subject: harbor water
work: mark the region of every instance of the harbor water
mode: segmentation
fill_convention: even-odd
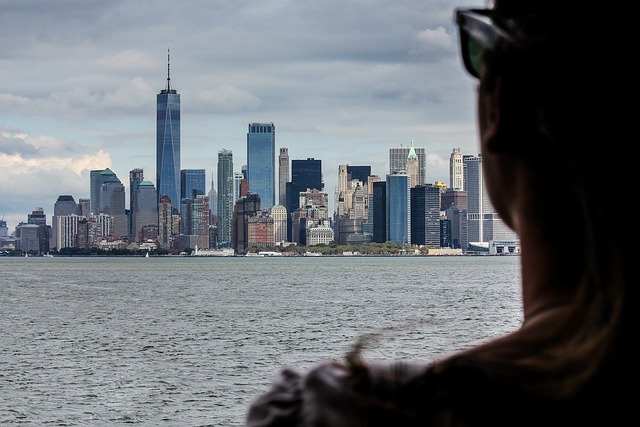
[[[519,256],[390,257],[28,257],[0,257],[0,424],[50,426],[117,426],[121,425],[176,426],[242,426],[249,402],[265,389],[275,374],[285,365],[304,369],[324,360],[341,359],[359,337],[370,334],[376,337],[363,354],[370,360],[399,359],[428,361],[518,328],[521,322]]]

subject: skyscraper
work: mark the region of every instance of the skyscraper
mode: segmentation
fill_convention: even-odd
[[[482,243],[482,245],[474,245],[488,247],[489,242],[493,240],[517,240],[516,234],[506,226],[501,218],[495,212],[484,184],[482,165],[482,158],[479,154],[478,156],[464,156],[464,176],[465,187],[467,191],[467,226],[468,240],[469,244]]]
[[[372,212],[373,231],[373,241],[377,243],[385,243],[387,240],[386,208],[387,210],[386,201],[386,181],[377,181],[372,183],[372,202],[369,208]]]
[[[143,228],[151,226],[158,227],[158,212],[157,193],[154,184],[149,181],[141,181],[136,188],[136,194],[135,198],[136,202],[136,207],[135,212],[131,211],[131,216],[135,216],[133,223],[136,227],[133,231],[130,241],[143,242]]]
[[[291,160],[291,181],[287,188],[287,203],[286,207],[288,212],[292,212],[300,207],[300,192],[313,189],[320,190],[324,189],[324,183],[322,180],[322,160],[318,160],[313,158],[309,158],[305,160]]]
[[[197,197],[205,197],[205,189],[206,174],[204,169],[182,169],[180,173],[180,228],[181,234],[190,235],[195,235],[200,233],[194,233],[195,221],[194,215],[202,216],[202,206],[195,207],[194,202]],[[209,199],[207,195],[207,204],[206,208],[207,212],[207,228],[209,225]],[[207,245],[198,245],[199,248],[209,248],[207,238]],[[198,224],[202,224],[201,220]]]
[[[231,150],[222,149],[218,153],[217,175],[218,179],[218,211],[217,240],[219,248],[227,248],[231,247],[231,231],[233,218],[234,200],[234,183],[233,160],[233,155]]]
[[[449,167],[450,183],[450,188],[454,190],[464,190],[464,170],[463,157],[460,151],[460,148],[454,148],[450,157]]]
[[[113,231],[114,237],[120,238],[128,236],[128,226],[125,209],[125,190],[124,186],[114,173],[111,177],[102,184],[100,194],[100,204],[99,211],[113,217]]]
[[[92,214],[97,214],[99,205],[99,194],[101,183],[99,180],[100,175],[103,170],[90,170],[90,210]]]
[[[275,203],[275,128],[274,123],[250,123],[248,126],[247,141],[247,179],[249,186],[249,191],[259,195],[262,207],[267,208],[273,207]]]
[[[411,244],[411,216],[410,193],[410,178],[406,173],[400,172],[386,175],[386,209],[387,241],[390,241],[405,244]]]
[[[173,209],[176,214],[180,205],[180,109],[180,96],[170,85],[169,61],[168,60],[166,88],[157,95],[157,129],[156,152],[156,183],[158,202],[164,194],[171,199]]]
[[[181,172],[181,199],[184,198],[195,199],[196,196],[201,195],[205,195],[206,185],[205,183],[206,179],[206,173],[204,169],[183,169]]]
[[[274,242],[285,242],[287,239],[287,213],[286,208],[282,205],[278,204],[271,208],[270,215],[273,219],[274,227]]]
[[[353,203],[354,193],[358,187],[364,189],[364,196],[367,197],[367,201],[365,204],[365,209],[368,205],[368,197],[369,192],[368,183],[369,176],[371,175],[371,166],[351,166],[346,164],[342,164],[338,166],[338,176],[337,187],[335,192],[334,209],[334,213],[336,217],[347,215],[351,216],[351,211],[353,207]]]
[[[324,187],[322,171],[322,161],[313,158],[309,158],[305,160],[291,160],[291,182],[288,182],[286,188],[286,209],[288,214],[287,241],[293,241],[292,226],[292,216],[297,209],[300,208],[300,193],[311,189],[322,190]]]
[[[231,247],[239,254],[244,253],[247,248],[248,240],[248,218],[255,215],[261,211],[261,203],[259,195],[255,193],[249,192],[246,196],[240,197],[235,203],[233,213],[231,239],[232,242]]]
[[[284,147],[281,147],[279,157],[279,204],[285,207],[286,203],[286,183],[290,181],[290,172],[289,161],[288,148]]]
[[[244,193],[248,193],[248,189],[245,187],[248,187],[244,172],[233,172],[233,180],[234,196],[233,201],[234,205],[237,200],[241,197],[247,194],[243,194],[243,183],[244,185]]]
[[[436,186],[428,184],[426,185],[419,185],[411,188],[410,193],[411,215],[411,243],[419,245],[440,246],[440,189]]]
[[[64,217],[77,214],[77,204],[72,195],[60,195],[54,204],[54,209],[52,221],[52,237],[50,243],[50,247],[59,250],[64,247],[62,243],[59,239],[60,230],[58,230],[59,220],[58,222],[58,217]]]
[[[39,245],[39,226],[35,224],[27,224],[21,223],[16,227],[17,233],[15,234],[19,235],[18,243],[18,247],[22,253],[41,253]]]
[[[27,220],[28,224],[38,225],[38,253],[48,253],[50,245],[51,226],[47,225],[46,220],[46,215],[44,212],[43,208],[39,207],[30,214],[28,215]]]
[[[192,208],[192,212],[191,225],[192,229],[190,234],[203,237],[199,241],[198,247],[204,249],[209,249],[209,227],[210,223],[209,218],[210,218],[209,211],[209,199],[207,195],[198,195],[193,199]]]
[[[424,183],[418,183],[419,177],[418,179],[419,171],[419,160],[412,142],[407,158],[406,163],[406,172],[410,179],[410,184],[411,188],[415,187]]]
[[[189,198],[181,198],[180,217],[180,235],[192,235],[192,215],[193,199]]]
[[[347,172],[349,176],[351,181],[356,180],[360,181],[365,185],[367,184],[369,176],[371,176],[371,166],[365,165],[353,166],[355,165],[347,165]]]
[[[56,244],[51,245],[58,250],[68,247],[74,247],[77,234],[78,234],[78,225],[81,217],[74,213],[74,214],[54,216],[56,233],[54,234],[52,239]]]
[[[130,241],[134,242],[138,241],[137,234],[140,230],[140,228],[136,223],[136,216],[138,212],[138,190],[140,183],[144,180],[143,169],[137,168],[129,171],[129,197],[130,195],[128,226],[128,234],[130,238]],[[157,197],[153,204],[157,206]]]
[[[389,156],[390,174],[397,172],[403,172],[407,173],[407,161],[411,149],[413,148],[415,154],[418,158],[418,182],[411,185],[420,185],[426,183],[426,152],[425,148],[416,148],[413,141],[411,141],[411,146],[407,147],[391,148],[389,151]]]
[[[90,207],[90,199],[88,198],[79,198],[78,203],[78,214],[86,218],[90,218],[91,214]]]
[[[72,195],[60,195],[57,199],[54,205],[54,216],[59,216],[66,215],[77,214],[77,204],[74,199]]]
[[[208,194],[209,198],[209,207],[211,218],[211,224],[215,225],[217,223],[218,201],[217,191],[214,183],[213,174],[212,172],[211,185],[210,190]]]
[[[172,211],[173,213],[172,203],[168,196],[161,196],[158,206],[158,241],[161,248],[168,249],[173,245],[172,234],[173,236],[173,224]]]
[[[90,210],[92,214],[97,215],[101,212],[99,210],[100,206],[100,193],[102,184],[108,180],[116,174],[108,168],[101,170],[90,170]]]

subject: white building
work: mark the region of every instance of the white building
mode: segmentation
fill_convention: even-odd
[[[323,225],[320,225],[307,229],[307,246],[312,246],[320,244],[330,244],[334,241],[333,231],[330,226]]]

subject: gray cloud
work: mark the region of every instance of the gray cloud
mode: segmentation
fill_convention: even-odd
[[[35,0],[0,0],[0,132],[0,157],[4,174],[0,186],[17,189],[0,201],[0,212],[12,209],[24,217],[38,205],[50,214],[58,194],[88,195],[88,170],[108,165],[125,182],[130,169],[142,167],[148,180],[155,175],[155,95],[167,85],[167,48],[171,55],[171,84],[182,96],[182,167],[207,169],[208,177],[215,168],[219,149],[232,149],[237,170],[246,162],[246,125],[253,121],[273,121],[276,125],[276,145],[288,147],[291,158],[315,157],[323,160],[326,189],[331,199],[339,164],[368,164],[382,177],[387,171],[388,149],[413,141],[429,153],[428,180],[448,180],[446,163],[453,146],[474,154],[476,150],[474,83],[461,69],[452,17],[456,5],[482,5],[485,0],[449,0],[431,1],[341,0],[187,0],[178,3],[164,0],[59,0],[54,2]]]

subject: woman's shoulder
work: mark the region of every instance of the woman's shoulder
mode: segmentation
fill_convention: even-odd
[[[576,393],[564,393],[559,389],[553,390],[553,378],[548,381],[549,388],[539,387],[540,378],[534,378],[536,371],[514,370],[507,366],[482,360],[467,355],[462,357],[454,357],[441,362],[434,363],[425,369],[421,387],[416,388],[416,395],[421,395],[429,405],[432,419],[449,420],[435,425],[478,425],[507,426],[576,425],[581,424],[592,425],[600,423],[611,425],[624,411],[621,405],[622,399],[612,396],[620,396],[619,391],[599,387],[600,383],[588,385]]]

